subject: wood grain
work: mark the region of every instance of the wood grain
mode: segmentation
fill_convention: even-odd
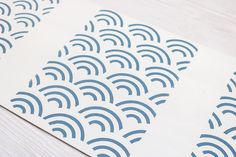
[[[236,40],[236,0],[206,0],[202,1],[196,0],[121,0],[117,1],[89,0],[109,8],[109,6],[116,7],[131,16],[143,18],[148,21],[155,21],[159,27],[171,32],[182,36],[195,42],[199,43],[216,50],[224,52],[236,57],[236,52],[235,48]],[[72,148],[37,128],[31,125],[0,107],[0,157],[50,157],[54,156],[63,157],[83,157],[84,155]],[[139,8],[131,4],[141,4]],[[151,15],[153,16],[146,16]]]

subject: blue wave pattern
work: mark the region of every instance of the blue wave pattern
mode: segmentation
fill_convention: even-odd
[[[153,27],[143,24],[127,24],[120,15],[113,11],[109,10],[101,10],[85,25],[84,30],[77,34],[60,49],[55,58],[47,62],[40,72],[33,76],[28,85],[27,93],[18,92],[16,98],[11,100],[12,105],[17,112],[25,115],[37,117],[48,124],[52,134],[60,138],[73,140],[82,142],[93,152],[99,157],[130,157],[129,147],[141,141],[156,117],[158,108],[165,104],[169,96],[172,89],[176,87],[181,75],[182,71],[186,70],[192,60],[197,54],[198,49],[192,44],[187,41],[178,39],[166,39],[159,34]]]
[[[8,50],[12,48],[14,44],[18,39],[22,38],[34,27],[43,19],[43,16],[51,12],[60,2],[59,0],[15,0],[11,1],[7,0],[1,0],[0,3],[0,17],[1,15],[0,24],[0,56],[6,54]]]
[[[236,157],[236,123],[232,123],[236,121],[236,88],[235,84],[236,78],[236,72],[234,72],[228,83],[226,87],[226,95],[221,96],[219,102],[219,103],[216,107],[216,109],[212,114],[208,121],[209,128],[208,133],[205,133],[200,136],[200,142],[195,146],[197,146],[197,150],[190,155],[193,157],[206,157],[210,156],[215,157]]]

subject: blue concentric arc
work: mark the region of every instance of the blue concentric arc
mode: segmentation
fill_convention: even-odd
[[[161,105],[166,104],[172,90],[177,87],[182,73],[186,72],[196,55],[198,50],[195,45],[187,41],[173,38],[167,39],[154,27],[136,22],[125,21],[117,12],[106,9],[101,10],[86,23],[80,32],[78,32],[58,50],[56,56],[47,61],[40,71],[33,75],[29,80],[27,88],[18,92],[14,98],[12,98],[10,104],[15,111],[34,120],[38,118],[50,133],[76,147],[82,143],[91,150],[93,154],[99,157],[131,157],[129,148],[138,143],[144,138],[147,132],[148,126],[152,125],[158,114]],[[14,0],[12,7],[17,8],[17,12],[12,12],[11,7],[0,1],[0,31],[3,35],[0,38],[0,53],[4,54],[13,47],[13,41],[23,38],[26,34],[30,35],[30,29],[37,26],[37,24],[59,4],[60,0],[49,0],[45,1],[33,0]],[[216,131],[219,127],[223,132],[223,136],[229,136],[230,140],[236,140],[236,130],[235,126],[224,128],[223,120],[222,118],[236,115],[235,108],[236,98],[231,94],[235,91],[236,83],[234,74],[227,85],[228,95],[221,97],[220,103],[217,107],[218,111],[213,113],[209,120],[211,131]],[[202,151],[201,153],[214,156],[235,155],[234,147],[229,144],[225,139],[209,133],[210,134],[202,134],[201,141],[197,145]],[[19,25],[21,29],[15,30],[11,20],[7,20],[9,15],[14,20],[14,24]],[[198,154],[195,152],[190,155],[194,157]]]

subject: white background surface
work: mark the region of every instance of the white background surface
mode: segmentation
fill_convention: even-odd
[[[236,56],[235,43],[236,45],[236,1],[232,0],[206,0],[199,2],[199,0],[191,0],[187,1],[181,0],[129,0],[109,1],[96,0],[97,3],[104,4],[104,8],[109,9],[109,6],[117,7],[125,13],[135,17],[145,18],[148,21],[155,21],[156,25],[170,32],[183,36],[183,37],[217,50],[223,52]],[[82,154],[66,145],[40,130],[34,127],[15,116],[0,108],[0,157],[7,157],[11,156],[15,157],[22,156],[26,157],[41,156],[45,157],[54,156],[64,157],[65,156],[83,156]],[[139,6],[143,8],[138,8],[130,4],[136,4],[140,2]]]

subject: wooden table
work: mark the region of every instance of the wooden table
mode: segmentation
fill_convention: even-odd
[[[221,52],[230,54],[236,58],[236,52],[235,48],[236,44],[236,0],[206,0],[202,1],[196,0],[117,0],[119,1],[89,0],[104,5],[108,10],[110,5],[111,6],[119,8],[124,13],[134,17],[136,16],[147,21],[155,21],[158,27],[160,27],[168,31],[182,36],[186,38]],[[51,157],[55,156],[60,157],[83,157],[84,155],[63,143],[55,139],[46,133],[38,129],[12,114],[1,108],[0,109],[0,157]],[[133,4],[140,4],[139,7],[134,6]]]

